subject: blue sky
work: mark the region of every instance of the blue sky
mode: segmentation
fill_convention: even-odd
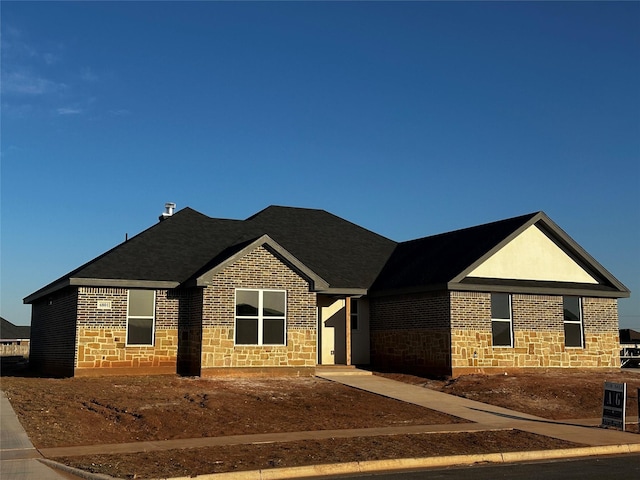
[[[632,291],[632,298],[619,301],[621,326],[640,329],[640,2],[448,2],[318,2],[181,2],[1,2],[2,35],[1,250],[1,315],[17,324],[29,324],[31,308],[22,304],[23,297],[155,223],[168,200],[215,217],[243,219],[271,204],[322,208],[398,241],[406,240],[542,210]]]

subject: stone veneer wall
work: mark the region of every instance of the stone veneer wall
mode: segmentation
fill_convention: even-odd
[[[532,368],[579,368],[616,367],[620,366],[617,303],[616,299],[583,298],[584,348],[564,347],[563,297],[554,295],[534,295],[512,294],[512,303],[514,347],[492,347],[490,294],[475,292],[451,292],[452,375],[476,372],[485,372]]]
[[[451,369],[451,337],[449,325],[449,297],[445,292],[433,294],[418,294],[382,297],[371,297],[370,304],[371,363],[380,368],[400,368],[406,371],[425,372],[443,374],[449,374]]]
[[[98,374],[121,373],[126,369],[126,373],[136,373],[141,374],[153,372],[164,373],[175,373],[176,367],[178,336],[178,318],[181,294],[171,290],[156,290],[154,346],[126,346],[127,302],[127,288],[79,287],[78,292],[77,323],[77,346],[75,364],[77,374]],[[109,300],[112,308],[103,310],[97,308],[98,300]],[[101,369],[98,372],[82,369]],[[119,369],[109,373],[108,369]]]
[[[32,306],[31,331],[31,342],[29,358],[30,367],[36,372],[44,375],[61,376],[73,376],[74,370],[76,335],[76,305],[78,293],[76,288],[68,288],[57,292],[46,298],[35,302]]]
[[[215,275],[210,285],[205,288],[203,294],[202,360],[203,373],[205,368],[232,367],[315,367],[317,358],[316,294],[309,291],[309,284],[262,246],[253,251]],[[268,289],[281,289],[287,291],[287,315],[286,320],[287,342],[286,346],[235,346],[234,341],[235,303],[235,288]]]

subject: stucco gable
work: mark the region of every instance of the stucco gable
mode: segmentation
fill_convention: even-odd
[[[466,276],[473,277],[504,279],[545,281],[599,284],[597,280],[567,252],[535,225],[531,225],[472,271]]]

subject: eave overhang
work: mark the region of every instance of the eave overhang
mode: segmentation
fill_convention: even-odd
[[[177,288],[181,283],[174,281],[135,280],[137,279],[114,279],[94,278],[72,277],[55,283],[38,291],[23,299],[23,304],[30,304],[41,298],[52,294],[67,287],[76,287],[80,286],[97,287],[130,288],[165,289]]]
[[[629,291],[620,291],[614,288],[604,285],[582,283],[522,280],[483,278],[468,278],[460,282],[448,282],[447,289],[451,291],[468,291],[510,293],[516,293],[536,295],[568,295],[590,297],[613,298],[626,298],[630,296]]]

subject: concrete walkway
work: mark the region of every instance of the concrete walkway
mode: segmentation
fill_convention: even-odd
[[[338,371],[317,371],[316,376],[355,388],[418,405],[469,420],[469,423],[368,428],[258,434],[143,442],[35,449],[25,433],[4,393],[0,391],[0,410],[2,414],[2,431],[0,471],[2,478],[21,480],[33,479],[54,480],[75,478],[65,473],[59,473],[42,464],[38,459],[99,454],[118,454],[227,445],[287,442],[300,440],[443,432],[465,432],[516,429],[591,446],[580,449],[540,452],[514,452],[507,454],[498,454],[444,458],[392,460],[346,464],[300,467],[279,473],[277,469],[243,473],[242,478],[293,478],[333,473],[348,473],[341,470],[350,468],[354,471],[371,471],[465,463],[480,461],[503,462],[542,458],[561,458],[565,456],[579,456],[633,452],[640,452],[640,435],[596,427],[600,419],[555,421],[482,403],[372,375],[368,372],[350,370],[348,374]],[[224,478],[242,473],[218,474],[210,478]],[[106,477],[87,474],[83,478],[102,478]],[[67,468],[69,472],[81,473]]]
[[[487,427],[483,429],[512,428],[573,442],[594,446],[628,444],[640,444],[640,435],[566,421],[555,421],[447,394],[422,387],[403,383],[373,375],[356,375],[337,372],[322,372],[315,374],[319,377],[373,393],[429,408],[477,423],[476,427]]]
[[[34,448],[25,431],[19,422],[13,409],[4,392],[0,391],[0,475],[1,479],[22,480],[52,480],[69,479],[69,476],[61,474],[38,461],[43,456]]]

